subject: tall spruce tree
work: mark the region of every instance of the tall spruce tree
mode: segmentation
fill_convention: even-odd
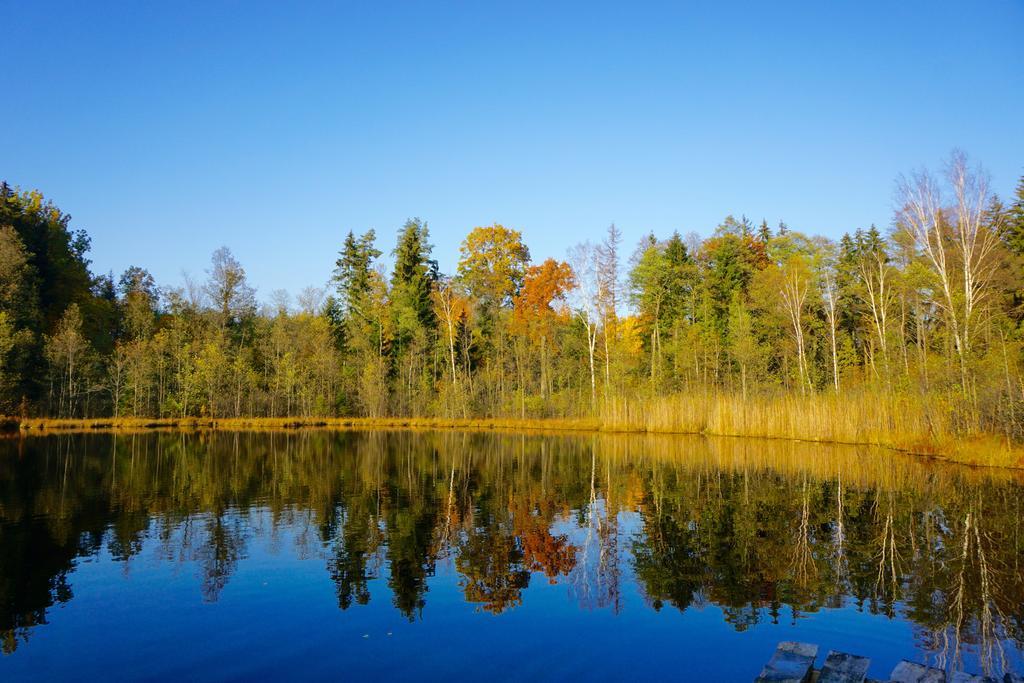
[[[409,219],[399,232],[398,240],[393,253],[395,260],[391,282],[393,310],[396,317],[396,330],[402,343],[418,329],[431,333],[436,329],[437,322],[430,296],[439,278],[437,262],[430,257],[434,246],[430,244],[427,224],[419,219]]]
[[[371,278],[373,261],[383,253],[374,246],[375,238],[375,231],[371,229],[358,238],[351,230],[347,235],[337,260],[332,280],[337,292],[343,322],[349,320],[354,316],[365,315],[363,311],[371,288]]]

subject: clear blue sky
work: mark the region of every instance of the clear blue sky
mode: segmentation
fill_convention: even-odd
[[[709,232],[729,212],[834,237],[867,224],[890,225],[894,176],[923,164],[937,167],[955,145],[987,165],[999,194],[1008,195],[1024,170],[1024,5],[1019,1],[950,2],[540,3],[65,2],[0,0],[0,61],[4,71],[0,107],[0,178],[51,197],[92,235],[94,270],[119,272],[132,263],[149,268],[163,284],[180,283],[182,270],[202,278],[211,252],[224,243],[235,251],[264,299],[275,288],[297,289],[327,280],[344,232],[374,227],[386,252],[407,216],[428,220],[443,271],[453,270],[459,242],[472,226],[499,222],[521,230],[536,259],[564,256],[567,246],[598,235],[614,220],[631,248],[642,233]]]

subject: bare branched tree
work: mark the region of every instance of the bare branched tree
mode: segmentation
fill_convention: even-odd
[[[570,249],[569,261],[576,275],[578,285],[575,306],[576,314],[584,327],[587,337],[592,408],[596,408],[597,399],[596,390],[595,353],[603,300],[604,301],[599,270],[599,249],[589,242],[584,242]]]
[[[941,291],[940,303],[944,309],[960,365],[963,390],[968,391],[968,359],[976,333],[976,323],[983,307],[994,294],[993,281],[997,265],[993,256],[999,242],[998,234],[984,223],[985,210],[989,202],[988,177],[984,170],[971,168],[964,152],[953,151],[944,177],[948,186],[945,193],[939,183],[926,169],[898,180],[897,191],[898,205],[897,218],[908,230],[937,277]]]
[[[840,296],[835,277],[831,270],[826,269],[822,288],[825,315],[829,328],[829,336],[833,376],[834,389],[837,396],[840,392],[837,335],[839,322],[838,307]]]

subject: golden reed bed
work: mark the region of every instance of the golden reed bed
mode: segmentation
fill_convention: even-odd
[[[133,417],[77,419],[23,418],[0,418],[0,426],[10,433],[35,434],[62,431],[140,431],[157,429],[246,431],[251,430],[324,429],[440,429],[467,430],[614,432],[667,434],[692,434],[779,439],[826,443],[870,445],[915,454],[928,455],[972,465],[1024,468],[1024,448],[999,435],[955,428],[945,407],[901,397],[849,396],[768,397],[743,399],[735,395],[709,393],[652,399],[642,398],[608,400],[599,409],[599,418],[540,418],[346,417],[145,418]]]

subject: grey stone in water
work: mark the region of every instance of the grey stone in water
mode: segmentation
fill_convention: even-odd
[[[818,648],[816,644],[803,643],[790,641],[784,641],[779,644],[770,661],[765,665],[755,683],[803,683],[811,680],[814,664],[817,654]]]
[[[830,650],[818,678],[818,683],[861,683],[865,681],[870,662],[869,658]]]
[[[890,683],[945,683],[946,679],[945,672],[939,669],[926,667],[920,664],[902,660],[893,670],[890,676]]]
[[[949,683],[999,683],[997,679],[987,676],[969,674],[961,671],[953,673],[948,679]]]

